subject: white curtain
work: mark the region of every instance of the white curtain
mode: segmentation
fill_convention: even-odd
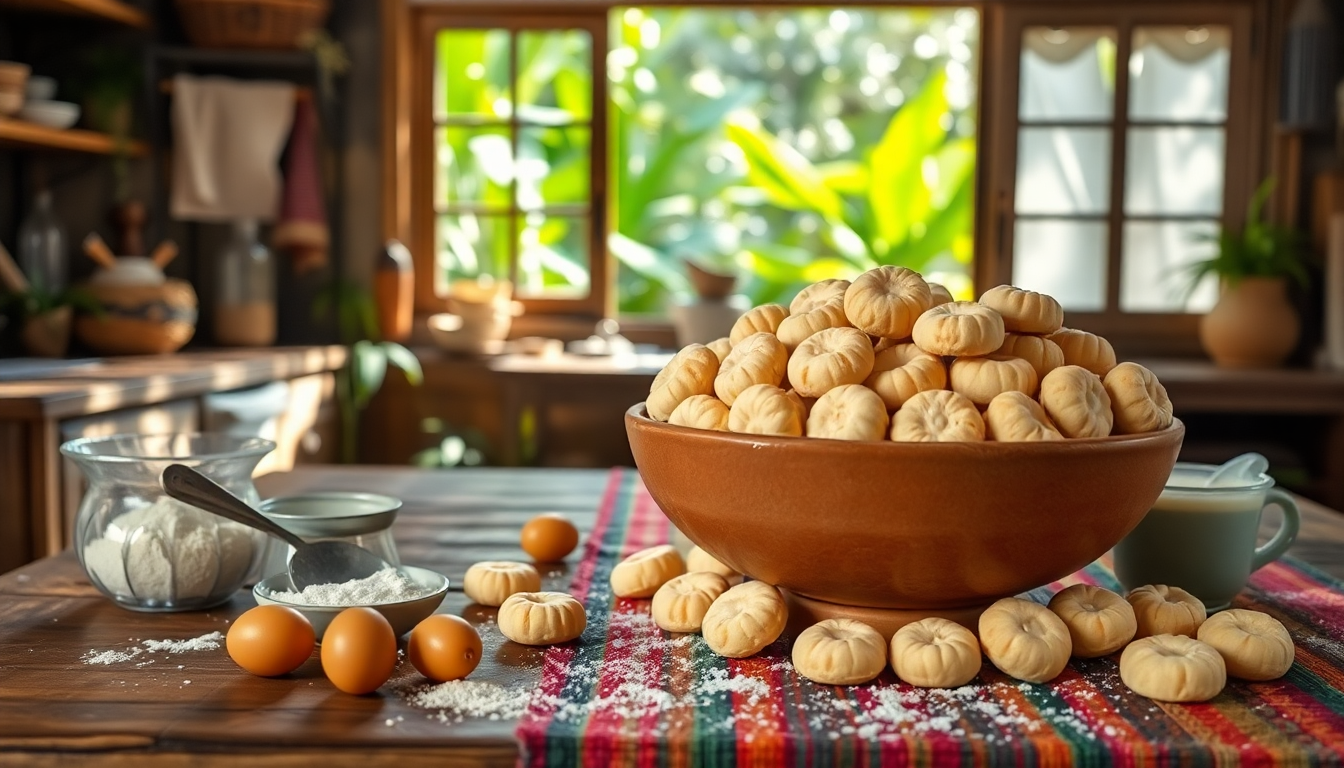
[[[1130,60],[1130,120],[1210,123],[1209,127],[1179,126],[1132,128],[1128,137],[1124,205],[1126,214],[1221,216],[1230,33],[1224,28],[1146,27],[1136,30]],[[1108,28],[1030,29],[1024,34],[1019,107],[1022,122],[1111,122],[1114,109],[1115,30]],[[1110,127],[1033,127],[1026,125],[1019,137],[1016,211],[1029,214],[1105,214],[1110,208],[1110,169]],[[1017,229],[1014,282],[1055,295],[1071,310],[1098,310],[1105,305],[1106,223],[1073,221],[1020,221]],[[1197,222],[1131,222],[1123,235],[1121,308],[1128,311],[1204,310],[1216,299],[1214,286],[1205,286],[1185,305],[1183,266],[1208,252],[1192,238],[1211,225]]]

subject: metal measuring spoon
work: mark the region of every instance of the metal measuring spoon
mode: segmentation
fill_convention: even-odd
[[[339,583],[365,578],[392,566],[376,555],[352,543],[341,541],[323,541],[308,543],[260,513],[216,483],[190,467],[174,463],[163,470],[160,484],[169,496],[206,511],[264,532],[283,540],[295,549],[289,563],[289,575],[296,591],[301,591],[309,585]]]

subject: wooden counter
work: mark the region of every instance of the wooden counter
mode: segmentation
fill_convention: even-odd
[[[63,419],[162,402],[337,370],[345,361],[346,349],[338,346],[236,350],[215,350],[160,356],[103,358],[86,365],[73,366],[32,379],[0,381],[0,420],[24,420]]]
[[[280,445],[266,470],[289,469],[301,454],[330,453],[337,443],[335,408],[328,406],[334,394],[332,372],[344,365],[346,350],[337,346],[237,350],[203,350],[161,356],[105,358],[0,380],[0,572],[69,546],[75,508],[83,489],[83,476],[59,456],[59,444],[72,438],[128,432],[149,433],[219,429],[229,425],[211,419],[210,398],[221,393],[284,381],[280,416],[269,430]],[[324,442],[330,446],[325,453],[311,447]],[[0,377],[12,375],[0,361]]]

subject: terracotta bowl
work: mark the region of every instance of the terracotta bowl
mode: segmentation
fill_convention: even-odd
[[[650,420],[642,403],[626,412],[627,432],[635,461],[652,498],[688,538],[737,571],[828,604],[935,613],[980,608],[999,598],[1018,594],[1071,574],[1101,556],[1133,529],[1158,497],[1177,458],[1185,430],[1180,420],[1161,433],[1034,443],[898,443],[753,436],[684,428]]]

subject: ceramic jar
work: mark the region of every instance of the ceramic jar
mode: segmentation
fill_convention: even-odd
[[[1288,300],[1286,277],[1247,277],[1232,285],[1225,283],[1218,304],[1200,320],[1201,345],[1218,366],[1230,368],[1263,368],[1281,366],[1296,346],[1300,331],[1300,321],[1296,310]]]
[[[75,332],[82,341],[99,354],[160,354],[176,352],[194,336],[197,318],[197,296],[190,283],[184,280],[164,277],[159,267],[148,257],[127,256],[117,259],[115,268],[99,270],[85,286],[85,290],[102,306],[102,314],[82,314],[76,321]]]

